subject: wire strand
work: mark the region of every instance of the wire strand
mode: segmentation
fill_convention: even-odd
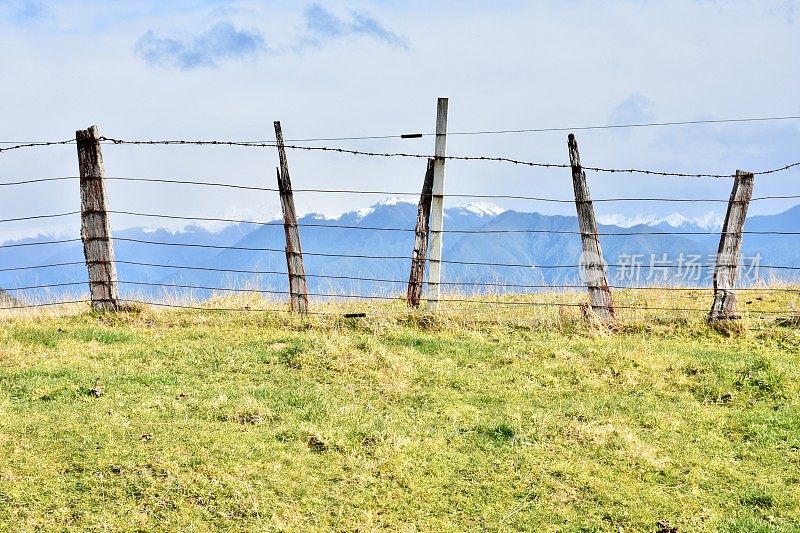
[[[447,136],[464,136],[535,133],[616,129],[691,125],[737,123],[795,120],[800,119],[800,116],[780,116],[776,117],[741,118],[737,119],[718,119],[683,121],[640,123],[592,126],[554,127],[495,130],[462,131],[448,132]],[[328,142],[362,140],[381,140],[432,137],[436,135],[435,133],[417,133],[409,134],[400,134],[369,135],[361,136],[308,138],[286,139],[285,142]],[[267,141],[250,141],[253,142],[276,142],[272,139]]]
[[[75,143],[75,139],[70,139],[62,141],[50,141],[34,142],[22,143],[4,148],[0,147],[0,153],[19,149],[35,147],[43,147],[59,145],[63,145]]]
[[[581,290],[586,289],[586,284],[574,285],[523,284],[504,282],[460,281],[456,282],[439,281],[438,285],[459,287],[466,286],[505,288],[544,289],[553,291],[563,289],[570,289]],[[241,269],[226,269],[181,265],[169,265],[117,260],[118,264],[170,269],[203,271],[259,275],[271,275],[288,276],[286,271],[245,270]],[[344,281],[358,281],[372,283],[387,283],[408,285],[409,281],[405,280],[339,275],[306,273],[304,277],[314,279],[328,279]],[[700,286],[677,287],[673,286],[649,286],[609,285],[609,289],[622,290],[695,291],[705,291],[711,288]],[[779,287],[739,287],[734,290],[751,292],[756,291],[800,293],[800,289],[795,289]],[[426,280],[423,284],[427,284]]]
[[[292,311],[286,309],[263,309],[247,306],[238,308],[224,307],[206,307],[141,300],[134,300],[124,299],[119,301],[161,307],[207,311],[257,312],[282,312],[287,313]],[[552,302],[496,302],[475,300],[451,299],[449,300],[440,300],[440,302],[461,303],[476,303],[488,305],[512,304],[516,306],[570,308],[586,308],[588,304],[576,303]],[[631,306],[613,306],[619,310],[671,312],[695,312],[708,313],[708,309],[692,307],[665,307]],[[748,311],[748,314],[771,316],[778,316],[796,312],[791,310],[775,311],[757,310],[759,311]],[[306,315],[331,315],[333,314],[310,311]],[[383,298],[399,302],[400,298],[387,298]],[[335,316],[342,317],[340,313]]]
[[[85,261],[74,261],[76,262],[53,263],[49,264],[37,265],[32,265],[20,267],[0,268],[0,272],[19,271],[38,269],[52,268],[68,266],[85,265]]]
[[[54,283],[50,284],[36,285],[17,287],[6,288],[4,289],[6,292],[17,291],[36,290],[43,289],[58,288],[70,286],[88,285],[88,279],[87,281],[75,282]]]
[[[616,129],[693,125],[778,121],[799,120],[800,116],[787,116],[756,117],[725,119],[714,119],[624,124],[585,126],[533,128],[496,130],[461,131],[447,132],[447,136],[462,136],[508,134],[576,131]],[[286,139],[286,142],[316,142],[362,140],[378,140],[415,138],[436,136],[434,133],[393,134],[335,137],[307,138]],[[66,144],[75,143],[74,138],[64,141],[0,141],[0,144],[18,145],[17,147],[47,146],[55,144]],[[254,143],[275,143],[274,139],[267,141],[247,141]]]
[[[117,237],[113,240],[118,240],[151,245],[179,246],[244,251],[252,251],[278,253],[284,254],[286,249],[280,249],[261,247],[249,247],[214,245],[208,245],[196,243],[167,243],[137,239]],[[576,269],[581,267],[577,264],[567,265],[544,265],[463,261],[442,259],[438,262],[445,264],[451,264],[500,267],[512,267],[536,269]],[[386,260],[396,260],[411,261],[411,256],[384,256],[353,254],[342,254],[303,252],[303,255],[310,256]],[[711,268],[716,265],[693,264],[658,265],[658,268]],[[636,264],[605,264],[609,268],[636,268]],[[771,268],[788,268],[800,270],[800,267],[767,267]],[[426,259],[427,263],[431,261],[430,257]],[[764,268],[760,264],[758,268]]]
[[[277,147],[276,143],[238,141],[168,140],[125,140],[101,136],[100,140],[119,145],[177,145],[253,147],[260,148]],[[292,150],[329,152],[372,157],[432,159],[436,157],[431,155],[400,152],[375,152],[323,146],[309,146],[286,144],[283,148]],[[630,173],[668,177],[707,178],[734,178],[735,174],[692,173],[658,171],[632,168],[623,169],[583,166],[582,170],[604,173]],[[440,159],[459,161],[474,161],[501,162],[539,168],[550,168],[573,169],[571,164],[536,162],[505,157],[485,156],[450,156],[441,156]],[[754,175],[766,175],[785,171],[795,167],[800,166],[800,162],[794,162],[775,169],[753,172]]]
[[[242,185],[233,183],[151,178],[139,178],[119,176],[107,176],[106,181],[120,181],[185,185],[206,186],[268,192],[280,192],[277,188]],[[682,198],[660,197],[612,197],[592,199],[592,203],[609,202],[662,202],[701,203],[729,203],[729,199],[713,198]],[[351,194],[358,195],[378,195],[423,197],[428,195],[411,191],[374,190],[303,188],[294,188],[293,193]],[[572,204],[576,201],[568,198],[554,198],[535,196],[499,194],[443,193],[442,197],[459,198],[527,200],[531,201]],[[11,186],[67,180],[78,180],[78,176],[67,176],[63,177],[41,178],[0,183],[0,186]],[[773,200],[800,199],[800,195],[771,195],[751,198],[750,202]]]
[[[0,223],[4,223],[13,222],[34,220],[41,219],[55,218],[76,215],[81,213],[81,211],[73,211],[71,212],[42,215],[31,216],[25,217],[21,217],[6,219],[0,219]]]
[[[79,238],[75,238],[73,239],[55,240],[24,243],[4,244],[0,245],[0,249],[11,248],[34,246],[50,245],[70,243],[75,242],[79,242],[82,240]]]
[[[55,302],[51,302],[31,304],[25,304],[8,306],[4,306],[0,305],[0,312],[8,310],[30,309],[44,307],[78,304],[85,304],[91,301],[84,299],[82,300],[76,300]]]

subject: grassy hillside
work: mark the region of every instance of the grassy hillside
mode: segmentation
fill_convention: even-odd
[[[0,522],[5,530],[285,530],[296,531],[401,530],[672,531],[800,531],[800,333],[795,327],[748,319],[742,329],[729,337],[706,328],[701,315],[628,312],[615,332],[584,323],[578,309],[495,307],[430,316],[405,312],[400,303],[370,306],[367,320],[317,316],[304,319],[283,314],[139,309],[116,315],[93,314],[78,307],[36,313],[0,312]],[[783,309],[790,301],[776,299],[767,304]]]

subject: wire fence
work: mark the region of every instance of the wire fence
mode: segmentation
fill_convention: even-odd
[[[174,253],[169,261],[150,261],[154,248],[209,250],[213,252],[243,252],[257,255],[249,264],[279,264],[284,247],[227,243],[170,241],[115,235],[109,240],[120,245],[136,245],[114,260],[131,275],[118,280],[120,285],[131,289],[123,291],[122,302],[170,308],[226,311],[287,312],[286,306],[215,305],[213,299],[204,302],[193,296],[184,301],[155,298],[157,294],[193,295],[199,292],[204,298],[227,294],[259,295],[278,303],[292,294],[278,285],[286,285],[287,270],[280,268],[235,268],[210,256],[195,264],[183,264]],[[485,269],[481,271],[458,271],[461,277],[438,283],[449,290],[439,302],[456,311],[463,306],[524,309],[545,308],[586,309],[585,284],[576,278],[581,266],[578,261],[544,264],[527,261],[479,260],[447,256],[437,262],[452,266]],[[307,295],[314,302],[348,301],[357,304],[367,302],[402,302],[409,279],[402,277],[412,258],[409,239],[392,254],[336,250],[304,249],[302,253],[312,269],[304,277],[317,281]],[[25,261],[23,250],[64,245],[74,254],[84,237],[0,242],[0,250],[18,250],[19,263],[0,266],[0,273],[26,273],[63,269],[67,276],[60,280],[0,287],[0,309],[23,309],[84,302],[88,299],[68,296],[88,284],[84,260]],[[608,288],[624,293],[615,297],[614,308],[629,311],[707,313],[709,308],[686,304],[714,296],[708,284],[665,283],[666,277],[651,284],[611,283]],[[764,295],[784,295],[780,302],[745,310],[751,316],[795,316],[799,307],[796,297],[800,289],[784,276],[771,276],[736,289],[749,299],[747,305],[765,301]],[[293,143],[331,142],[374,139],[418,138],[432,133],[295,139],[279,144],[287,150],[335,153],[355,157],[433,159],[434,155],[399,152],[381,152]],[[636,227],[629,229],[606,225],[589,236],[606,239],[656,236],[717,238],[725,234],[786,237],[800,235],[800,231],[773,230],[693,231]],[[503,235],[560,236],[587,236],[586,230],[545,227],[506,227],[446,228],[441,233],[458,236],[496,238]],[[578,127],[462,132],[453,132],[446,135],[478,135],[748,122],[800,119],[791,116],[777,117]],[[263,149],[280,147],[277,141],[171,140],[132,140],[100,136],[99,143],[141,146],[219,146]],[[269,193],[279,193],[279,188],[251,186],[226,180],[208,181],[117,176],[107,176],[104,180],[137,183],[148,186],[170,185],[230,189]],[[109,214],[141,218],[285,228],[285,222],[122,210],[107,210]],[[418,228],[305,220],[295,224],[303,231],[335,231],[414,235]],[[580,170],[601,173],[627,173],[673,178],[736,178],[736,174],[674,172],[650,169],[580,166]],[[500,156],[468,155],[445,155],[438,159],[516,165],[533,168],[576,169],[573,164],[529,161]],[[441,193],[441,197],[459,199],[514,200],[562,204],[576,203],[576,199],[508,194]],[[425,198],[426,193],[377,189],[295,188],[294,194],[385,195]],[[730,198],[641,197],[609,197],[593,199],[591,203],[638,202],[730,204]],[[0,183],[0,189],[81,179],[78,175],[10,180]],[[706,277],[718,265],[716,260],[678,264],[658,264],[660,271],[696,269]],[[72,140],[17,143],[0,142],[0,152],[74,144]],[[1,224],[79,216],[82,210],[0,219]],[[394,276],[362,274],[368,261],[398,262],[388,269]],[[792,273],[800,270],[800,264],[758,265],[767,272]],[[756,176],[782,173],[800,166],[800,162],[790,162],[780,167],[752,172]],[[749,202],[800,199],[800,195],[772,195],[752,197]],[[344,271],[325,272],[329,266],[313,259],[345,260]],[[610,272],[635,268],[630,262],[611,262],[601,265]],[[574,276],[555,276],[550,283],[540,272],[569,270]],[[207,275],[242,276],[225,285]],[[498,269],[519,269],[523,274],[498,274]],[[253,277],[275,277],[265,286]],[[264,254],[276,254],[265,262]],[[667,302],[654,307],[648,302]],[[332,314],[313,310],[309,314]],[[330,290],[319,290],[326,282]],[[49,293],[54,301],[44,301]],[[40,293],[31,299],[27,293]]]

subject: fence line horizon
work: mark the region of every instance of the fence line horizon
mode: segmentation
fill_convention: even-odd
[[[287,145],[283,138],[280,122],[275,122],[276,143],[258,143],[227,141],[128,141],[100,136],[96,125],[76,132],[75,140],[31,144],[30,147],[77,143],[80,176],[21,180],[0,185],[12,186],[78,178],[81,192],[81,239],[55,239],[46,241],[0,244],[1,249],[82,241],[92,309],[112,312],[125,306],[119,285],[129,285],[235,291],[209,283],[172,283],[118,278],[117,264],[222,272],[259,273],[255,271],[185,265],[164,265],[131,260],[116,261],[114,240],[141,244],[274,253],[278,248],[204,243],[168,242],[112,235],[110,214],[165,218],[283,226],[288,282],[288,291],[251,290],[265,294],[287,294],[290,311],[309,313],[309,295],[321,298],[387,299],[375,294],[338,295],[318,290],[309,292],[306,278],[361,281],[407,285],[405,297],[411,309],[421,306],[424,300],[429,311],[437,311],[442,303],[459,301],[473,303],[479,302],[442,296],[443,287],[463,286],[538,289],[576,288],[580,285],[532,283],[499,283],[481,278],[459,282],[443,280],[443,265],[459,265],[500,268],[584,269],[591,310],[606,322],[615,319],[615,309],[626,309],[612,301],[611,289],[645,289],[609,283],[607,268],[625,267],[619,261],[608,264],[603,257],[600,239],[633,235],[720,235],[720,244],[715,261],[700,265],[705,269],[713,269],[713,287],[707,290],[715,299],[707,318],[709,322],[737,320],[736,293],[742,290],[753,291],[757,288],[736,288],[744,234],[800,235],[800,231],[744,231],[748,202],[771,199],[800,199],[800,195],[752,197],[753,176],[785,171],[800,165],[795,162],[773,170],[724,174],[655,171],[643,169],[613,169],[582,166],[574,133],[568,136],[569,163],[540,163],[501,157],[447,155],[448,98],[438,98],[434,157],[417,154],[368,152],[320,146],[310,147]],[[294,192],[316,192],[338,194],[380,194],[384,191],[292,188],[286,154],[289,149],[330,151],[349,155],[426,158],[428,165],[417,208],[417,222],[414,228],[298,222],[294,202]],[[574,200],[519,195],[453,194],[445,193],[445,169],[447,159],[520,164],[536,167],[571,169],[579,231],[556,229],[465,229],[444,227],[444,197],[509,198],[567,203]],[[630,172],[661,176],[731,178],[735,180],[721,231],[641,231],[599,232],[592,201],[648,201],[727,202],[723,199],[641,198],[591,198],[585,172]],[[244,186],[235,184],[106,176],[101,148],[101,144],[194,144],[218,146],[276,147],[278,151],[277,188]],[[110,209],[105,184],[109,180],[229,187],[278,193],[284,221],[265,222],[138,212]],[[312,249],[307,256],[373,260],[412,260],[407,281],[366,275],[347,276],[321,272],[306,275],[299,233],[304,227],[383,232],[409,232],[415,234],[410,256],[403,254],[327,253]],[[527,264],[523,262],[471,261],[443,255],[445,234],[564,234],[580,236],[583,253],[574,264]],[[21,267],[0,268],[0,272],[61,267],[77,263],[53,261]],[[3,219],[0,223],[68,216],[79,212],[72,212]],[[11,291],[75,285],[80,282],[12,286]],[[800,266],[767,264],[764,268],[800,272]],[[760,290],[799,292],[793,288],[765,287]],[[678,287],[666,287],[661,290],[696,290]],[[531,301],[512,304],[535,306]],[[423,134],[400,136],[413,139]],[[261,271],[268,275],[278,271]]]

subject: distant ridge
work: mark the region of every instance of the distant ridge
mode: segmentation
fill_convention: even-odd
[[[179,231],[138,227],[115,231],[115,250],[122,294],[162,297],[177,285],[200,298],[209,295],[208,287],[257,288],[269,291],[286,291],[285,229],[279,222],[265,225],[241,223],[213,229],[191,224]],[[543,285],[580,285],[578,264],[582,249],[576,217],[510,210],[485,202],[475,202],[446,208],[445,220],[443,280],[450,290],[461,293],[531,291]],[[415,202],[391,197],[359,210],[349,211],[335,218],[312,213],[299,218],[306,271],[310,291],[319,295],[330,294],[393,296],[403,293],[408,276],[417,210]],[[631,220],[616,219],[617,225],[599,219],[604,257],[609,266],[609,281],[614,285],[669,284],[711,287],[711,268],[699,266],[713,264],[720,239],[713,214],[694,219],[675,213],[668,217],[640,216]],[[52,296],[72,295],[88,279],[80,241],[41,246],[0,248],[0,288],[62,284],[47,291]],[[748,216],[745,231],[743,243],[743,256],[752,264],[756,257],[761,268],[741,277],[742,284],[773,281],[792,282],[800,281],[800,236],[784,233],[800,231],[800,204],[779,214]],[[41,291],[20,293],[25,300],[36,298]],[[47,241],[45,236],[15,242]],[[32,268],[37,265],[65,265],[54,268]],[[663,267],[665,261],[674,264],[674,268]],[[2,302],[12,298],[5,292]]]

